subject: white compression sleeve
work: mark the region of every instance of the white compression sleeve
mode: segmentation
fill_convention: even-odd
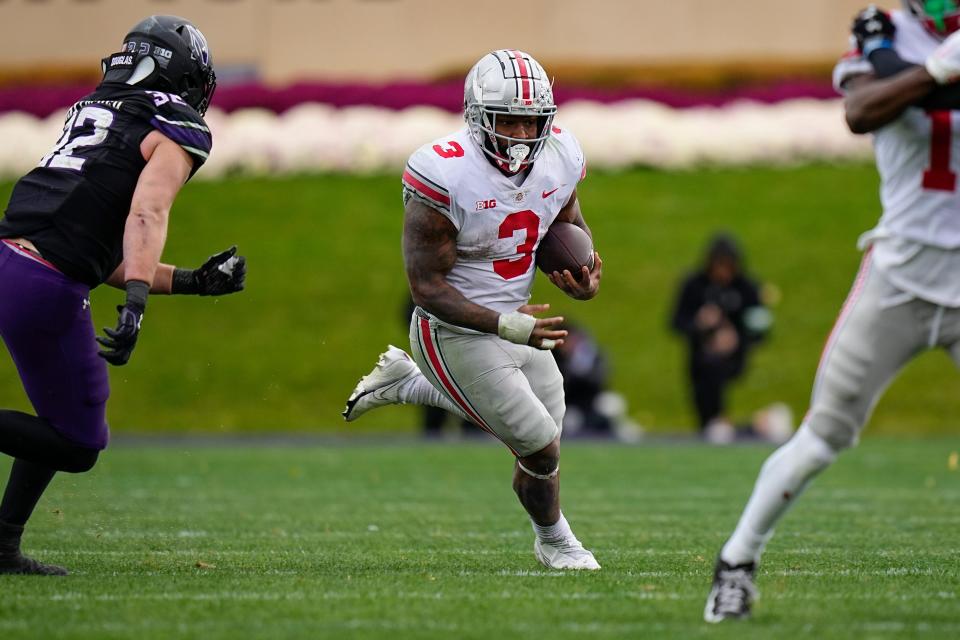
[[[398,391],[401,401],[410,404],[439,407],[462,418],[467,419],[466,413],[432,385],[427,378],[421,374],[414,377],[403,385]]]
[[[720,558],[731,565],[758,561],[766,543],[772,535],[774,526],[805,488],[810,480],[834,461],[837,453],[830,445],[804,424],[788,443],[783,445],[766,460],[757,479],[753,492],[734,532],[721,551]]]

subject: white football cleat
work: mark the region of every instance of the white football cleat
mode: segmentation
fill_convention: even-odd
[[[568,570],[599,570],[601,567],[591,552],[587,549],[574,537],[558,542],[542,542],[539,537],[535,539],[534,548],[535,555],[538,561],[549,569]]]
[[[380,355],[377,364],[370,373],[362,377],[348,399],[342,415],[348,422],[355,420],[371,409],[390,404],[402,404],[398,394],[401,383],[420,373],[417,366],[406,352],[392,345],[388,345],[388,350]]]

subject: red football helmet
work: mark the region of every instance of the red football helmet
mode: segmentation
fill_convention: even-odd
[[[903,0],[904,7],[920,21],[930,33],[941,38],[945,37],[960,29],[960,2],[956,0]]]

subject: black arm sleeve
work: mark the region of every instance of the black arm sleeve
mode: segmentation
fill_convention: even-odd
[[[886,78],[900,73],[916,66],[903,60],[896,51],[890,48],[879,48],[871,52],[868,59],[874,69],[875,74],[879,78]]]
[[[919,66],[905,61],[891,48],[881,48],[873,51],[869,56],[869,60],[878,78],[885,78],[893,76],[911,68]],[[938,110],[960,109],[960,83],[956,83],[938,87],[917,104],[922,108]]]

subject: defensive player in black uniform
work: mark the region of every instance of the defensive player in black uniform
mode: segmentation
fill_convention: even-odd
[[[65,575],[63,567],[40,563],[21,554],[20,541],[25,524],[56,471],[83,472],[91,469],[109,440],[104,408],[109,392],[106,362],[123,366],[134,350],[149,294],[223,295],[243,289],[246,262],[233,248],[210,258],[198,270],[182,269],[159,263],[165,240],[169,210],[181,186],[203,165],[211,149],[211,136],[203,117],[216,85],[207,40],[191,22],[174,16],[153,16],[137,24],[125,38],[122,51],[103,59],[104,79],[95,91],[69,109],[62,135],[50,153],[15,185],[0,231],[0,331],[37,415],[0,409],[0,451],[15,458],[0,508],[0,573]],[[106,337],[95,337],[89,309],[89,290],[105,282],[127,291],[115,329],[105,329]]]

